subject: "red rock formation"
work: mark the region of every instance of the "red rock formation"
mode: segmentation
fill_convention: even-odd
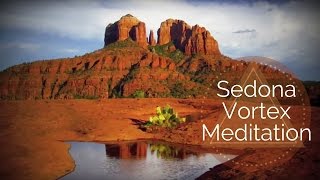
[[[138,90],[144,91],[147,97],[172,97],[174,93],[171,91],[177,82],[182,82],[185,89],[196,88],[192,91],[194,97],[203,94],[203,89],[207,89],[206,85],[211,83],[218,79],[234,79],[239,78],[241,74],[246,68],[248,64],[247,62],[235,61],[222,55],[217,57],[220,53],[216,42],[209,32],[198,26],[191,27],[184,22],[179,20],[168,20],[162,23],[158,32],[159,36],[158,44],[165,44],[173,40],[175,44],[171,44],[163,51],[173,52],[177,49],[183,50],[187,54],[197,53],[215,56],[184,57],[178,61],[170,56],[146,49],[135,46],[122,46],[110,48],[106,48],[78,57],[45,61],[38,61],[31,63],[17,65],[0,72],[0,99],[61,99],[84,98],[102,98],[122,96],[123,97],[130,97]],[[126,39],[129,37],[141,46],[147,46],[145,24],[130,15],[123,17],[117,22],[106,27],[106,35],[105,39],[106,45],[113,42]],[[275,73],[270,69],[264,69],[264,72]],[[153,41],[153,34],[151,30],[149,40]],[[210,92],[215,95],[214,91]],[[133,43],[129,41],[125,43]]]
[[[132,32],[132,40],[136,41],[140,46],[145,47],[147,46],[146,32],[145,23],[141,22],[140,22],[135,26],[133,27]]]
[[[106,46],[111,43],[118,41],[125,40],[129,38],[137,42],[140,46],[145,47],[147,46],[146,32],[145,23],[144,23],[140,21],[135,17],[129,14],[124,16],[118,21],[113,24],[109,24],[106,28],[105,33],[105,46]]]
[[[220,56],[221,54],[218,47],[218,43],[216,41],[206,29],[197,25],[192,27],[183,21],[179,20],[168,19],[162,23],[158,31],[158,44],[162,45],[170,42],[174,42],[176,48],[182,50],[187,55],[198,54],[209,55],[213,55]],[[121,19],[113,24],[109,24],[106,28],[105,35],[105,46],[111,43],[118,41],[124,40],[130,38],[138,43],[141,47],[147,47],[146,31],[145,24],[133,16],[128,14],[128,15],[121,17]],[[153,31],[150,31],[149,38],[149,44],[153,46],[156,44],[153,33]]]
[[[185,54],[190,55],[199,53],[200,54],[217,55],[221,55],[219,50],[218,45],[215,39],[211,36],[209,30],[208,32],[205,28],[198,26],[200,25],[196,25],[192,27],[192,32],[190,37],[189,37],[185,46]]]
[[[156,45],[156,40],[155,42],[153,30],[150,30],[149,39],[148,38],[149,42],[149,45],[154,46]]]
[[[171,41],[179,41],[176,43],[180,44],[184,41],[187,36],[189,36],[191,27],[183,21],[181,20],[177,20],[169,19],[161,23],[160,27],[158,30],[158,44],[162,45],[165,44],[169,43]]]
[[[220,56],[221,54],[218,47],[218,43],[216,41],[205,28],[201,27],[198,25],[191,27],[182,20],[177,20],[169,19],[163,22],[162,22],[160,27],[158,31],[158,44],[161,45],[166,44],[173,41],[176,47],[182,51],[187,55],[198,54],[209,55],[213,55]]]

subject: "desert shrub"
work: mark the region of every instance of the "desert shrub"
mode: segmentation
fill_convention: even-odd
[[[134,98],[144,98],[145,96],[145,92],[141,90],[138,90],[136,91],[132,94],[133,99]]]
[[[74,97],[74,99],[98,99],[98,97],[93,95],[82,95],[76,94],[72,97]]]
[[[177,63],[181,61],[184,57],[184,53],[179,50],[176,50],[170,53],[169,54],[168,56]]]
[[[139,72],[140,71],[137,64],[136,64],[132,66],[129,72],[126,77],[125,77],[123,81],[126,83],[127,83],[133,80],[135,77]]]
[[[174,46],[173,42],[169,42],[169,43],[163,45],[149,46],[149,50],[161,56],[169,57],[171,59],[177,63],[183,59],[185,58],[184,53],[177,49],[171,52],[169,50],[171,46]]]
[[[186,93],[186,89],[183,85],[183,84],[179,82],[180,83],[175,83],[170,89],[171,95],[176,98],[186,98],[187,94]]]
[[[172,97],[177,98],[186,98],[195,96],[201,93],[202,92],[199,92],[196,88],[192,88],[190,89],[186,88],[184,84],[180,82],[178,82],[174,84],[170,87],[170,92]]]
[[[120,41],[117,41],[106,46],[105,48],[111,50],[121,48],[135,47],[135,48],[140,46],[134,41],[130,38],[128,38],[128,39]]]
[[[123,98],[121,90],[120,91],[118,87],[115,88],[111,90],[113,91],[110,92],[112,92],[110,97],[115,98]]]
[[[180,118],[178,115],[178,113],[174,112],[173,108],[168,105],[162,108],[158,106],[156,109],[156,115],[149,118],[149,120],[146,125],[149,126],[156,125],[154,126],[169,127],[174,127],[179,124],[185,122],[186,119],[184,118]]]

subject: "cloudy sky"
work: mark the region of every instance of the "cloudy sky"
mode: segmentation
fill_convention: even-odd
[[[103,47],[104,30],[107,24],[115,22],[122,16],[129,13],[146,23],[148,32],[152,28],[155,32],[159,27],[160,23],[168,18],[181,19],[192,25],[198,24],[207,28],[218,42],[222,53],[233,58],[245,56],[263,56],[275,59],[283,63],[304,80],[320,80],[319,72],[320,68],[319,61],[320,49],[320,24],[318,23],[320,16],[319,6],[314,2],[308,1],[244,1],[234,0],[226,2],[220,1],[192,1],[188,0],[174,1],[120,1],[57,1],[53,2],[45,1],[19,1],[3,3],[0,8],[0,70],[19,63],[35,60],[65,57],[71,57],[84,54]]]

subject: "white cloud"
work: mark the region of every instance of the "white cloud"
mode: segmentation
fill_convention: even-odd
[[[0,44],[0,49],[14,49],[18,48],[24,50],[31,51],[35,51],[39,49],[40,49],[41,45],[36,43],[22,42],[9,42],[11,43]]]
[[[63,52],[70,53],[77,53],[81,51],[79,49],[71,48],[68,48],[60,50]]]

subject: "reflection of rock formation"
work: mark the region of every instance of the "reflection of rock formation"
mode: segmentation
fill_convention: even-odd
[[[144,142],[138,142],[134,143],[130,143],[114,144],[109,145],[107,144],[105,145],[106,149],[106,155],[110,157],[120,158],[121,159],[140,158],[144,158],[146,157],[148,145]]]
[[[188,150],[185,148],[181,147],[177,147],[167,144],[155,143],[148,144],[150,143],[144,142],[132,142],[130,143],[110,144],[106,144],[105,146],[106,150],[106,154],[107,156],[121,159],[135,159],[146,158],[147,154],[148,151],[157,156],[157,158],[166,159],[184,159],[190,156],[191,155],[198,155],[198,153]]]

